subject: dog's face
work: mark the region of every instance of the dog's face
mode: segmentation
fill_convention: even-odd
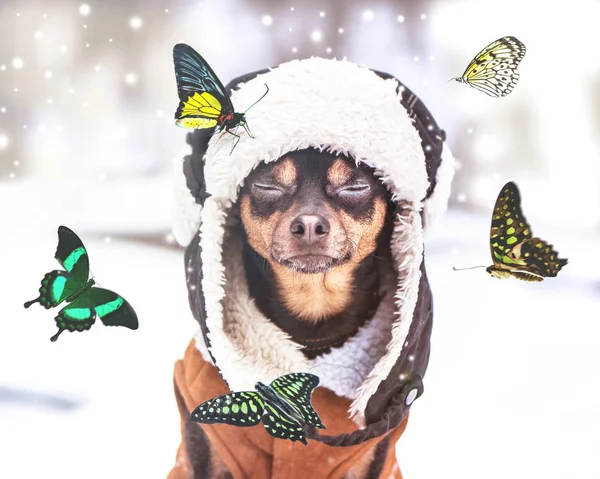
[[[345,157],[309,149],[291,153],[273,163],[260,165],[247,179],[241,192],[240,201],[241,218],[250,246],[277,269],[285,268],[296,273],[311,274],[325,273],[343,266],[355,267],[376,249],[378,237],[384,225],[387,210],[388,196],[385,188],[373,174],[373,170],[362,164],[358,166],[352,161]]]

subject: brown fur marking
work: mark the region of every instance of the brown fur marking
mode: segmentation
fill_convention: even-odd
[[[337,158],[332,164],[329,168],[327,173],[327,177],[329,182],[332,186],[337,187],[341,186],[347,182],[351,178],[352,174],[352,168],[345,162],[341,159]]]
[[[296,180],[297,176],[297,172],[296,167],[292,159],[288,158],[279,161],[274,165],[273,170],[273,176],[275,180],[279,183],[284,186],[289,187],[293,186]]]

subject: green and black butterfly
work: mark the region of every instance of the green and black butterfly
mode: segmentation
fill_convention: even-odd
[[[320,382],[318,376],[308,373],[292,373],[279,377],[268,385],[258,382],[255,387],[257,391],[241,392],[236,392],[218,397],[201,404],[191,414],[191,418],[194,422],[210,424],[217,423],[223,423],[243,427],[248,427],[256,425],[262,420],[264,426],[268,433],[274,437],[293,441],[299,441],[307,445],[306,439],[302,424],[325,429],[317,413],[311,405],[311,398],[312,392]]]
[[[134,330],[138,328],[138,321],[136,313],[129,303],[121,296],[111,291],[93,286],[96,282],[89,278],[89,261],[87,252],[80,238],[71,230],[61,225],[58,229],[58,245],[55,257],[66,271],[56,270],[47,273],[42,280],[39,297],[24,304],[25,309],[38,301],[46,310],[55,307],[64,301],[70,303],[62,309],[55,318],[59,330],[50,340],[55,341],[64,330],[73,331],[81,331],[90,329],[98,315],[105,326],[124,326]]]
[[[557,253],[550,244],[538,237],[532,237],[531,228],[524,217],[520,205],[521,201],[519,191],[515,183],[509,182],[502,189],[496,201],[491,222],[490,243],[493,265],[485,269],[492,276],[498,278],[508,278],[513,277],[524,281],[535,282],[540,282],[546,277],[555,277],[568,260],[559,258]]]

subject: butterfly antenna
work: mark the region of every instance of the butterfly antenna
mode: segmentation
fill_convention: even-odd
[[[463,268],[457,268],[453,267],[453,270],[458,271],[468,270],[472,269],[481,268],[487,268],[487,266],[485,265],[480,265],[482,266],[478,266]]]
[[[259,102],[266,96],[269,91],[269,88],[265,83],[266,91],[262,96],[243,112],[243,114],[245,114],[254,106]]]

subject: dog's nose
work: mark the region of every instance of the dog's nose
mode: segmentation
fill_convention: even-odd
[[[316,215],[304,214],[297,217],[291,224],[290,230],[293,236],[308,245],[310,245],[322,239],[327,236],[330,230],[330,224],[324,216]]]

